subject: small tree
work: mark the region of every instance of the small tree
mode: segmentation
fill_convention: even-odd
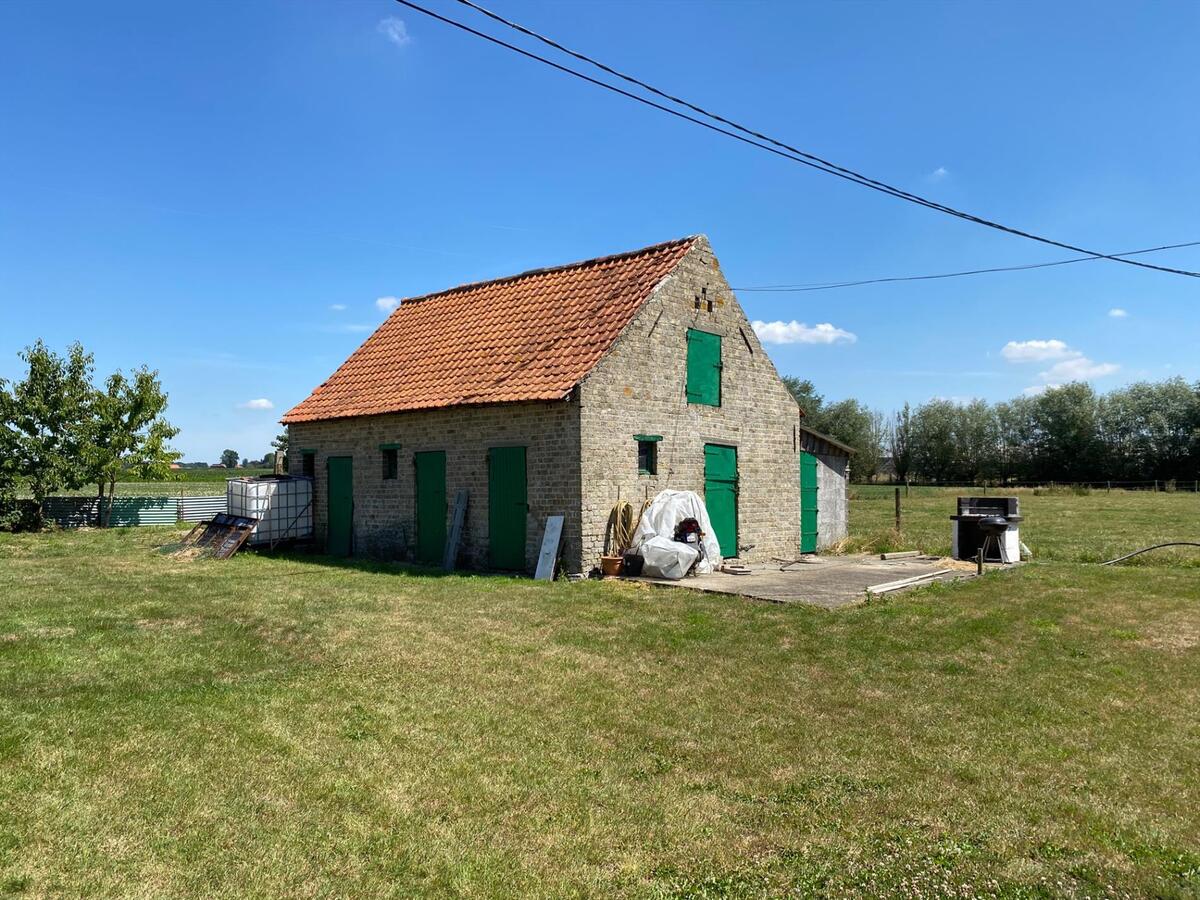
[[[221,464],[227,468],[234,469],[238,467],[239,455],[236,450],[226,449],[221,453]]]
[[[143,367],[128,378],[119,371],[108,377],[104,390],[95,392],[88,427],[90,440],[85,455],[89,472],[97,484],[103,505],[102,527],[110,525],[116,483],[129,476],[144,480],[164,479],[170,476],[171,466],[181,456],[166,445],[178,433],[178,429],[162,418],[168,401],[155,372]]]
[[[45,497],[62,487],[77,488],[86,482],[86,470],[81,463],[82,430],[91,397],[92,356],[78,343],[72,344],[65,358],[49,350],[41,340],[21,352],[21,359],[29,366],[25,380],[11,383],[0,381],[0,424],[4,431],[6,468],[11,478],[23,481],[33,496],[37,510],[36,525],[41,527]]]
[[[289,436],[289,432],[285,430],[285,431],[276,436],[276,437],[272,442],[272,447],[277,451],[286,455],[288,451]]]
[[[907,483],[912,469],[913,449],[913,421],[910,405],[906,402],[901,411],[896,413],[888,434],[889,451],[892,458],[893,470],[898,481]]]
[[[816,390],[812,382],[807,379],[801,379],[795,376],[783,376],[782,380],[805,414],[806,418],[813,427],[817,427],[816,421],[824,403],[824,398]]]

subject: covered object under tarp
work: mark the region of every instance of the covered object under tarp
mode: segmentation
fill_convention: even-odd
[[[678,565],[682,566],[682,571],[670,574],[664,569],[658,577],[679,578],[688,571],[696,554],[695,546],[674,541],[675,530],[684,519],[693,518],[699,523],[701,531],[699,547],[700,557],[694,566],[697,574],[707,574],[716,570],[722,557],[704,502],[696,492],[667,490],[658,493],[642,514],[631,543],[632,550],[641,554],[644,544],[652,556],[665,553],[672,549],[669,544],[678,544]]]

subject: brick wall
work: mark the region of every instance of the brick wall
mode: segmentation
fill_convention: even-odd
[[[604,548],[608,513],[619,498],[631,502],[636,513],[644,499],[666,488],[704,492],[704,443],[737,446],[739,477],[739,546],[754,545],[743,557],[750,560],[772,557],[795,558],[799,550],[798,408],[762,347],[723,276],[707,240],[701,239],[636,314],[611,351],[580,385],[580,409],[582,512],[582,562],[585,569],[595,565]],[[686,332],[690,327],[722,335],[722,400],[720,408],[686,403]],[[661,434],[657,476],[639,475],[634,434]],[[701,295],[701,309],[695,309],[695,296]]]
[[[290,425],[289,470],[300,475],[303,449],[315,449],[315,533],[319,544],[326,533],[327,490],[326,461],[331,455],[353,457],[354,519],[354,553],[390,559],[411,559],[415,549],[415,485],[413,453],[440,449],[446,452],[447,532],[457,489],[465,487],[471,492],[459,563],[470,568],[488,566],[488,447],[525,445],[529,506],[526,522],[526,563],[531,570],[535,565],[547,515],[564,514],[564,559],[577,571],[580,547],[578,406],[574,402],[528,403],[420,411]],[[381,444],[400,443],[398,478],[384,480]]]

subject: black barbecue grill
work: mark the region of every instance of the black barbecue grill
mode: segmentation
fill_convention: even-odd
[[[1015,497],[958,497],[958,514],[950,517],[956,524],[956,559],[976,559],[980,549],[984,550],[984,561],[1003,562],[1001,543],[1005,532],[1019,524],[1024,519],[1019,513],[1019,500]]]

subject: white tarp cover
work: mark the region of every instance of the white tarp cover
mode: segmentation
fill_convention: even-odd
[[[680,542],[659,535],[655,535],[648,538],[638,549],[644,560],[642,574],[649,577],[662,578],[675,580],[682,579],[699,556],[701,551],[693,545]]]
[[[696,518],[703,533],[702,542],[703,554],[696,567],[697,574],[711,573],[720,565],[722,557],[704,502],[696,492],[666,490],[659,493],[641,516],[631,544],[632,549],[647,557],[642,548],[652,537],[658,536],[686,551],[695,548],[673,540],[676,527],[684,518]],[[680,575],[652,576],[680,578],[690,566],[690,559]],[[663,551],[670,549],[661,544],[656,544],[657,548]],[[682,554],[681,560],[689,555]]]

